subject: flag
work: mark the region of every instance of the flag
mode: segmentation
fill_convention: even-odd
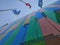
[[[19,15],[21,11],[22,10],[16,11],[18,10],[12,10],[15,15]]]
[[[28,3],[24,4],[27,6],[29,6],[30,9],[31,7],[32,6]]]
[[[38,6],[42,8],[43,2],[42,0],[38,0]]]
[[[30,4],[25,2],[26,1],[20,0],[22,2],[27,6],[30,8],[31,8],[31,5]]]

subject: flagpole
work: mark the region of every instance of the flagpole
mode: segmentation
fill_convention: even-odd
[[[13,9],[2,9],[4,10],[0,10],[0,12],[8,11],[15,10]]]
[[[22,2],[26,4],[26,2],[22,0],[19,0]]]

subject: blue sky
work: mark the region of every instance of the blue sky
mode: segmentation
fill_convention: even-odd
[[[21,12],[18,16],[13,14],[13,12],[11,11],[0,12],[0,27],[6,23],[10,23],[15,21],[24,16],[28,15],[28,14],[33,12],[41,8],[39,7],[38,6],[37,2],[38,4],[38,0],[24,0],[25,2],[29,2],[32,6],[32,8],[30,10],[29,8],[25,6],[26,5],[18,0],[0,0],[0,10],[7,9],[15,9],[16,7],[17,10],[21,10]],[[52,0],[54,1],[50,0],[43,0],[43,7],[47,7],[46,6],[51,4],[55,2],[56,1],[58,0]]]

